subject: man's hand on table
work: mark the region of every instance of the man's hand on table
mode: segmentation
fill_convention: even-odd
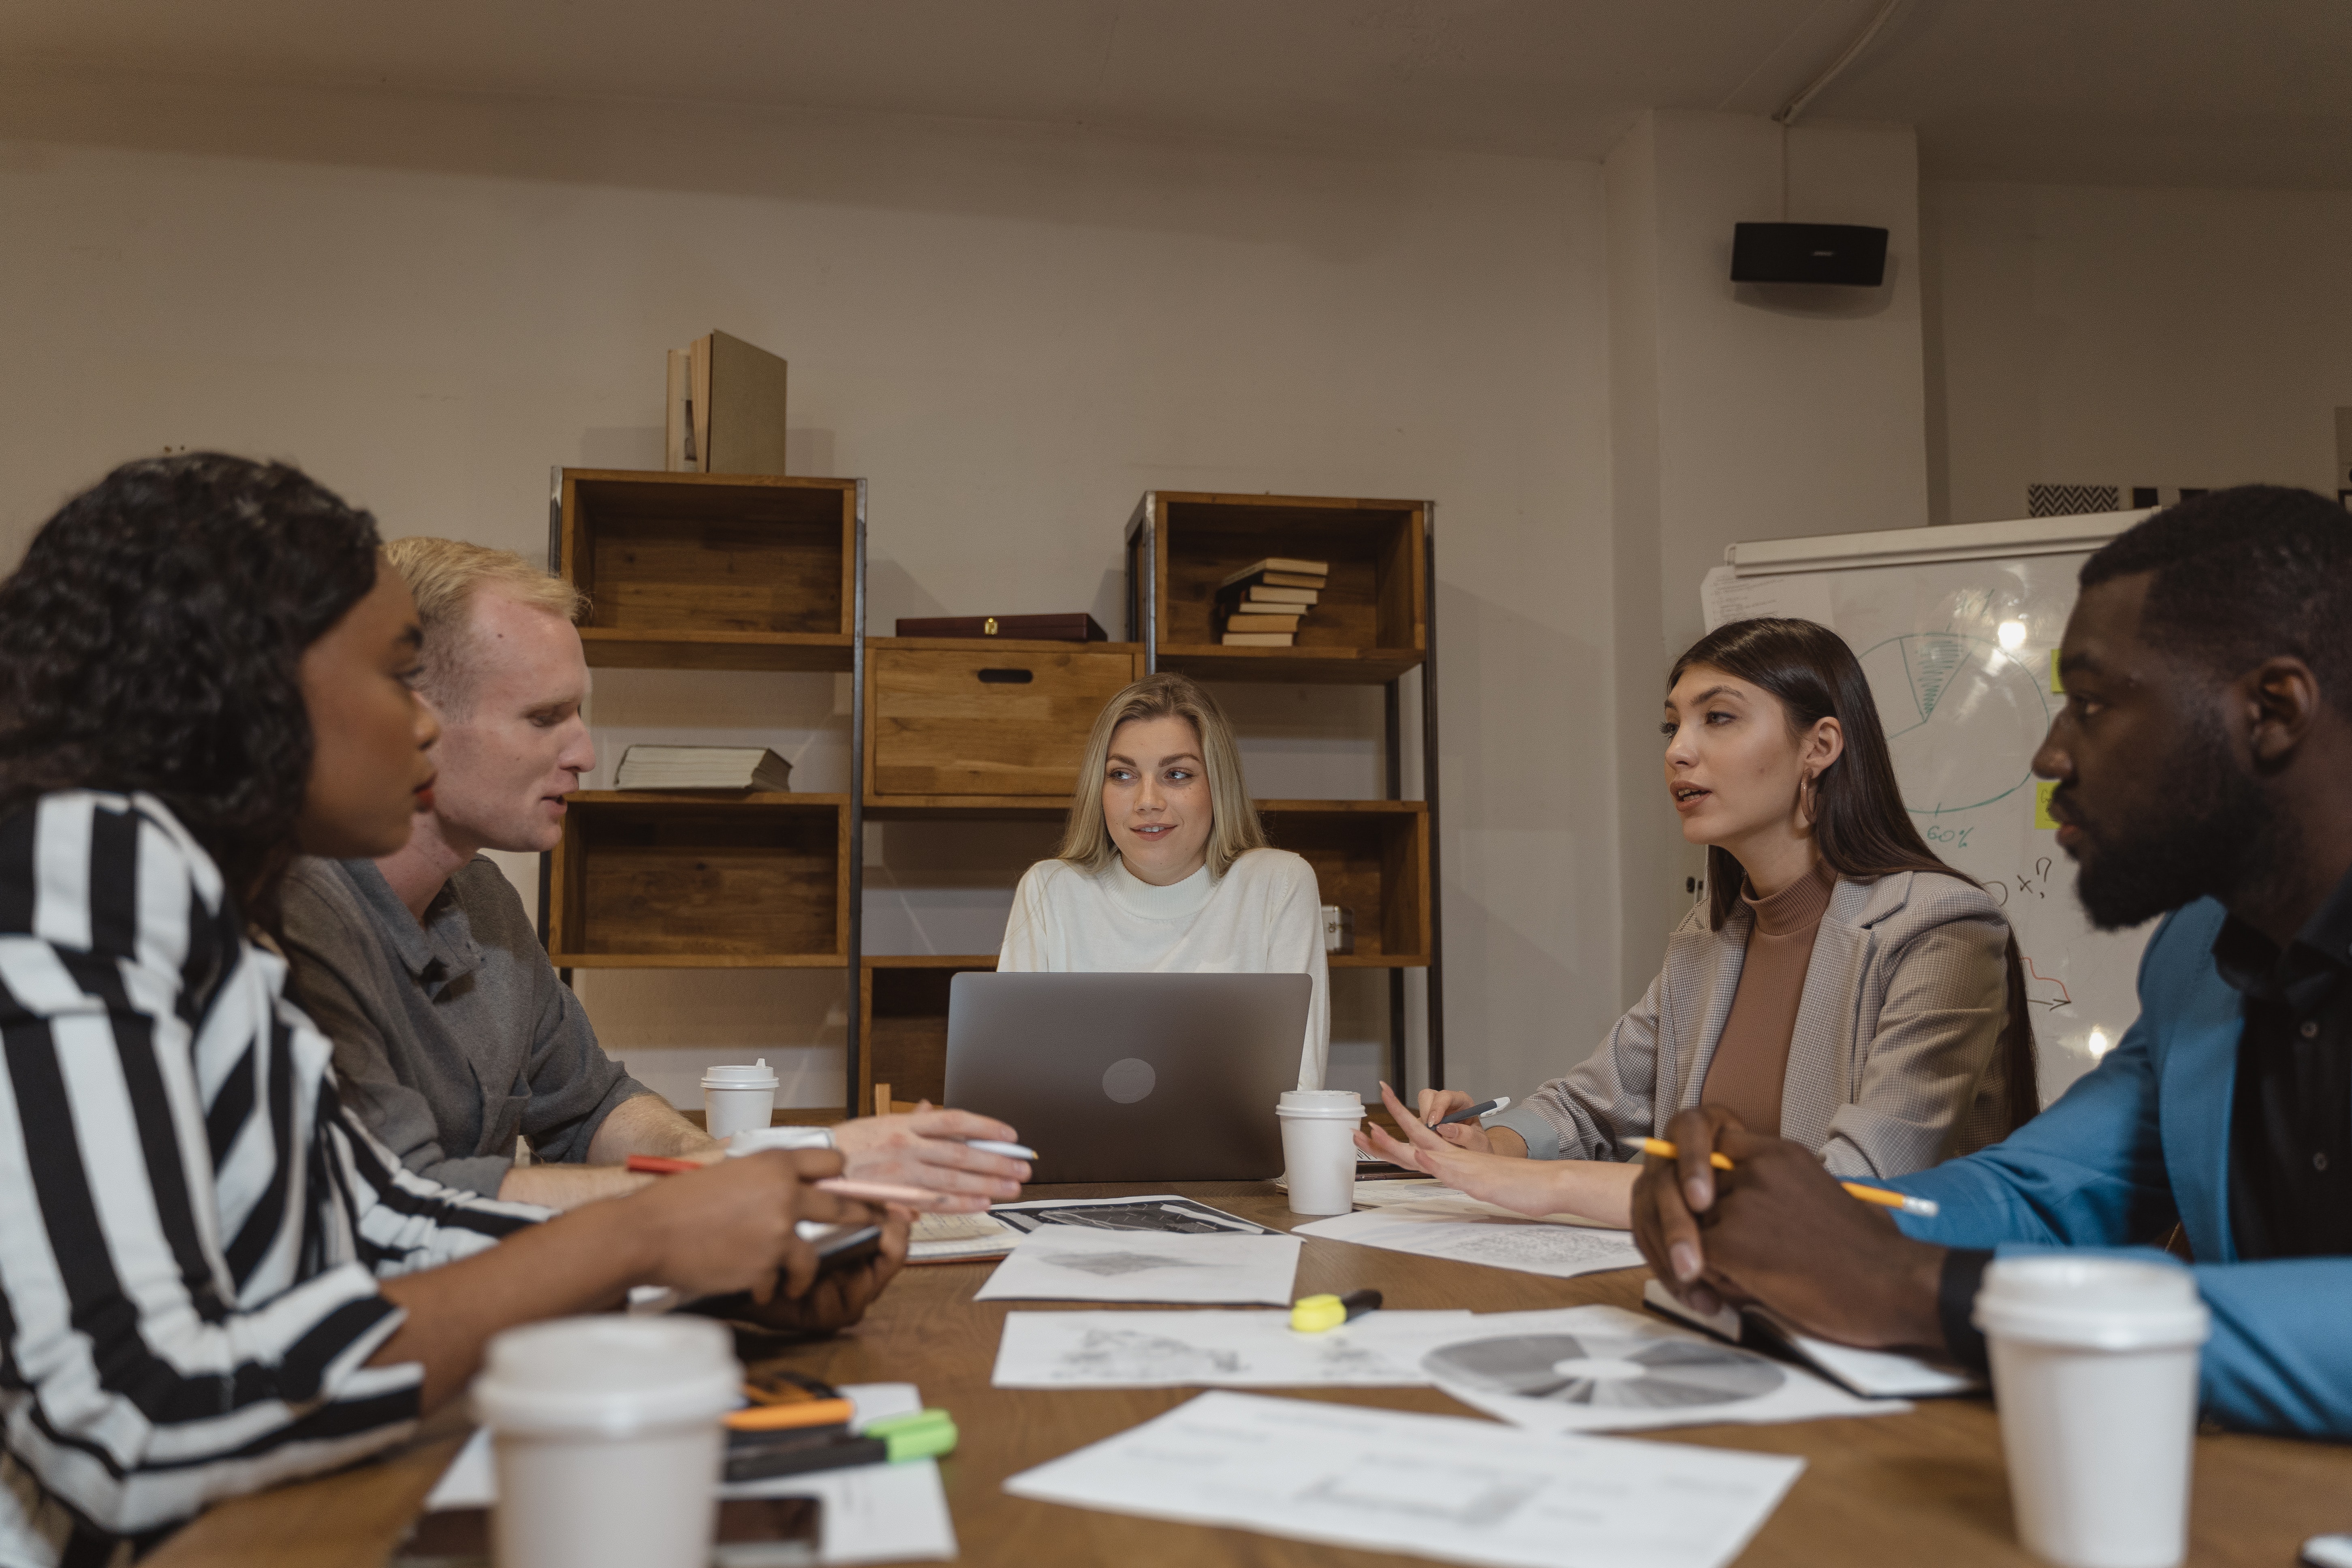
[[[762,1329],[787,1333],[822,1334],[854,1325],[905,1264],[912,1213],[891,1204],[881,1219],[882,1232],[879,1252],[865,1261],[818,1276],[812,1286],[797,1296],[780,1291],[748,1313],[730,1314]]]
[[[930,1109],[927,1103],[913,1112],[856,1119],[835,1125],[833,1141],[845,1161],[846,1173],[856,1179],[898,1184],[924,1188],[940,1194],[939,1202],[926,1206],[933,1212],[969,1213],[984,1210],[991,1200],[1015,1200],[1033,1172],[1026,1161],[975,1151],[964,1141],[974,1139],[1016,1143],[1016,1131],[1002,1121],[965,1111]]]
[[[1658,1279],[1680,1300],[1702,1311],[1727,1304],[1762,1304],[1805,1333],[1862,1347],[1939,1349],[1944,1342],[1937,1300],[1946,1249],[1907,1238],[1882,1209],[1854,1200],[1801,1144],[1746,1131],[1733,1113],[1720,1107],[1704,1106],[1676,1114],[1664,1133],[1678,1149],[1674,1160],[1650,1156],[1633,1193],[1633,1227],[1636,1241]],[[1711,1168],[1708,1154],[1720,1151],[1735,1163],[1728,1173]]]

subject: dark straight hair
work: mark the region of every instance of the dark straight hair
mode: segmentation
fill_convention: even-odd
[[[1969,880],[1936,856],[1917,831],[1903,802],[1868,680],[1849,646],[1831,628],[1801,619],[1760,617],[1727,623],[1704,637],[1679,658],[1668,678],[1669,691],[1689,669],[1705,666],[1766,691],[1784,708],[1791,735],[1801,735],[1823,718],[1835,718],[1843,731],[1843,752],[1812,784],[1812,832],[1822,859],[1841,877],[1862,881],[1902,871],[1935,873]],[[1998,1053],[2005,1070],[2011,1128],[2039,1113],[2032,1034],[2014,932],[2008,939],[2006,1019]],[[1729,851],[1710,845],[1707,853],[1710,927],[1719,931],[1738,906],[1745,871]]]

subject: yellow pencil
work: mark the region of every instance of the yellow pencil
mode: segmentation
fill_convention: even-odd
[[[1897,1210],[1919,1217],[1936,1217],[1939,1212],[1938,1205],[1933,1201],[1847,1181],[1840,1184],[1849,1194],[1862,1201]],[[1677,1157],[1678,1150],[1674,1142],[1651,1137],[1628,1141],[1650,1154],[1667,1159]],[[1709,1163],[1716,1169],[1729,1171],[1735,1167],[1728,1158],[1718,1152],[1711,1153]]]

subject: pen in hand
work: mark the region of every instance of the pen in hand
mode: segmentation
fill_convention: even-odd
[[[1852,1196],[1861,1201],[1896,1210],[1918,1217],[1937,1217],[1940,1207],[1932,1200],[1901,1194],[1849,1181],[1842,1181],[1840,1184]],[[1667,1159],[1678,1156],[1678,1147],[1670,1142],[1651,1137],[1629,1140],[1646,1153]],[[1728,1171],[1735,1168],[1733,1163],[1719,1152],[1710,1152],[1709,1163],[1713,1168]]]
[[[1506,1110],[1511,1103],[1510,1097],[1505,1096],[1496,1098],[1466,1108],[1443,1119],[1434,1125],[1444,1126],[1478,1119]]]

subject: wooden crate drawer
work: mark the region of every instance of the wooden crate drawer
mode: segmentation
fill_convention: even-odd
[[[1026,798],[1056,805],[1069,797],[1090,728],[1105,703],[1136,678],[1137,657],[1129,645],[963,643],[939,647],[869,647],[870,795],[874,797]]]

